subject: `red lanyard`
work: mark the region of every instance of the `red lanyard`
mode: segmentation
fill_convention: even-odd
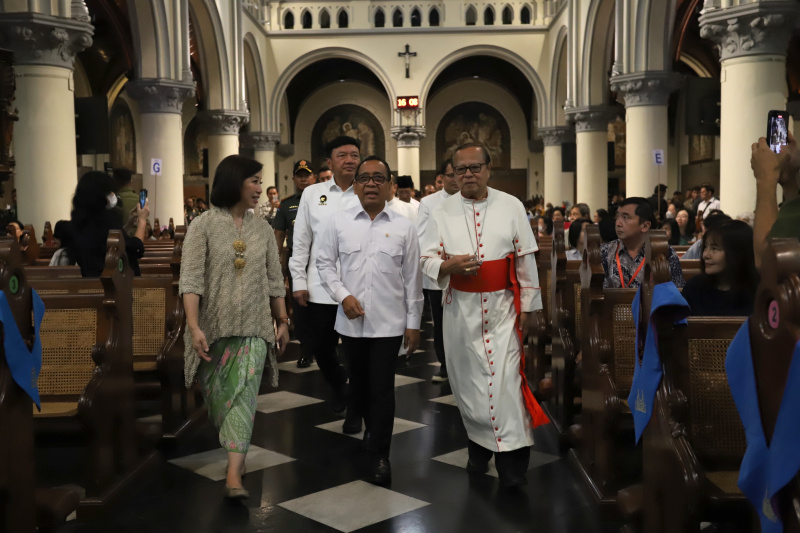
[[[620,262],[619,255],[619,243],[616,249],[616,263],[618,268],[618,272],[620,277],[622,288],[627,288],[636,278],[643,267],[647,259],[643,259],[639,266],[634,273],[631,278],[628,284],[625,283],[623,273]]]

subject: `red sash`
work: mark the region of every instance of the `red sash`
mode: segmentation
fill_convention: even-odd
[[[526,408],[530,415],[534,428],[551,422],[534,397],[529,386],[525,370],[525,361],[524,342],[519,321],[521,310],[521,293],[516,274],[515,263],[515,257],[513,252],[503,259],[483,262],[476,276],[456,275],[450,275],[450,287],[461,292],[479,293],[484,292],[494,292],[506,289],[513,291],[514,297],[514,304],[517,317],[515,328],[520,344],[520,373],[522,381],[522,392]]]

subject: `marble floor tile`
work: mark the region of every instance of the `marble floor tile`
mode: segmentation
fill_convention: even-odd
[[[398,418],[395,417],[392,434],[394,435],[421,428],[427,425],[419,423]],[[343,424],[343,420],[336,420],[336,421],[318,425],[315,427],[340,434],[344,434],[342,430]],[[357,439],[363,439],[364,433],[363,428],[361,433],[346,435]]]
[[[277,365],[279,370],[298,374],[316,371],[318,371],[319,367],[315,360],[309,367],[303,368],[297,368],[297,360],[292,361],[288,361],[282,362]]]
[[[436,398],[432,398],[430,401],[453,406],[457,406],[457,403],[453,394],[448,395]]]
[[[257,411],[266,414],[272,413],[323,402],[322,400],[286,391],[280,391],[258,396]]]
[[[227,465],[227,452],[220,448],[170,460],[169,462],[203,476],[214,481],[224,480],[226,476],[225,470]],[[290,457],[251,444],[247,455],[245,464],[247,474],[254,473],[258,471],[296,460]]]
[[[425,381],[424,380],[417,378],[412,377],[398,374],[395,374],[395,388],[421,382]]]
[[[429,505],[429,503],[380,487],[361,481],[356,481],[279,504],[283,508],[311,519],[344,533],[349,533]]]
[[[469,457],[467,447],[450,453],[434,457],[433,460],[465,469]],[[561,458],[560,457],[532,450],[528,471],[535,469],[543,465],[557,461]],[[499,477],[495,465],[495,461],[493,457],[489,463],[489,470],[486,474],[493,477]]]

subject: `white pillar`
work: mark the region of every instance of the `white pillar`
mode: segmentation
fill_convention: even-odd
[[[588,204],[592,211],[602,208],[608,209],[608,123],[613,114],[610,108],[603,106],[593,106],[569,109],[569,116],[575,123],[576,138],[577,180],[577,202]]]
[[[751,144],[766,134],[767,115],[768,111],[786,109],[786,51],[792,28],[797,19],[799,6],[796,2],[765,1],[731,8],[710,11],[700,17],[701,35],[718,43],[722,68],[721,85],[720,191],[721,208],[732,216],[755,210],[756,187],[750,166]]]
[[[396,171],[396,176],[406,175],[411,176],[416,188],[420,189],[420,139],[425,136],[424,128],[418,127],[407,127],[393,133],[393,137],[397,139],[398,161],[398,167]]]
[[[626,197],[650,197],[658,184],[666,184],[668,179],[667,154],[669,141],[668,122],[668,105],[669,95],[679,86],[679,76],[668,72],[648,72],[615,76],[612,80],[611,88],[624,96],[626,107]],[[663,152],[662,164],[657,166],[654,153],[657,149]]]
[[[0,14],[0,35],[6,48],[13,50],[15,54],[16,99],[12,105],[18,110],[19,121],[14,125],[13,152],[16,162],[15,175],[18,203],[18,216],[23,223],[33,225],[39,236],[47,220],[53,222],[70,218],[71,202],[77,182],[77,167],[73,69],[75,54],[92,45],[93,26],[87,22],[36,14],[28,13]]]
[[[239,129],[249,121],[249,114],[245,112],[228,110],[204,111],[202,117],[208,127],[208,135],[207,139],[209,163],[209,194],[213,187],[213,180],[218,165],[226,156],[239,154]]]
[[[562,144],[574,141],[574,133],[570,127],[554,127],[552,128],[541,128],[539,132],[544,144],[544,200],[555,205],[560,205],[565,199],[572,203],[574,199],[573,172],[562,172]]]
[[[149,205],[152,217],[164,222],[172,218],[176,224],[182,224],[184,216],[184,167],[182,113],[183,101],[195,93],[193,85],[169,80],[151,79],[141,79],[126,85],[126,92],[139,101],[141,115],[140,144],[142,152],[143,174],[143,188],[148,189]],[[156,174],[153,165],[153,160],[160,160],[160,174]]]
[[[251,132],[245,135],[248,143],[254,150],[254,159],[263,165],[262,174],[262,193],[259,204],[268,203],[268,198],[266,192],[267,188],[271,186],[277,186],[276,179],[276,173],[275,150],[277,145],[280,140],[280,134],[275,132]],[[279,196],[285,196],[279,189]]]

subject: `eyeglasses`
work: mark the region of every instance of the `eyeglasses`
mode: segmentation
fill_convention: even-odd
[[[482,169],[482,167],[487,165],[487,163],[478,163],[465,166],[460,166],[454,167],[454,171],[455,175],[464,175],[468,169],[473,175],[479,173]]]
[[[362,174],[355,177],[355,181],[359,184],[365,185],[371,180],[377,185],[382,185],[388,181],[388,177],[381,175],[376,175]]]

